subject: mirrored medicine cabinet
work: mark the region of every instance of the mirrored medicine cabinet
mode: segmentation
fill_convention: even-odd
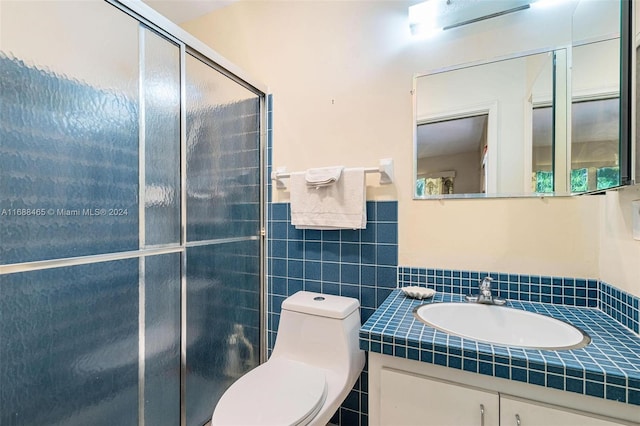
[[[597,192],[631,183],[630,101],[630,2],[595,2],[582,0],[574,2],[570,25],[571,41],[555,48],[516,53],[505,57],[440,69],[416,75],[414,79],[414,199],[550,196],[565,196]],[[595,15],[600,25],[593,25]]]

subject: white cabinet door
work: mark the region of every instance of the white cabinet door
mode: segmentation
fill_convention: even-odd
[[[503,395],[500,399],[500,426],[615,426],[626,425],[628,423],[620,423],[613,420],[600,417],[593,417],[583,413],[572,411],[562,408],[544,404]]]
[[[419,425],[436,426],[498,426],[499,416],[499,395],[495,393],[450,383],[396,370],[382,368],[380,376],[380,425],[387,426],[415,426]]]

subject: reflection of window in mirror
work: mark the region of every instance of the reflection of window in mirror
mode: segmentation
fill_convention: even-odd
[[[573,46],[571,126],[571,192],[576,193],[606,189],[620,185],[619,169],[620,165],[620,102],[619,98],[620,88],[620,69],[610,65],[620,63],[620,42],[618,38],[604,40]]]
[[[553,125],[553,110],[552,106],[541,106],[533,108],[532,123],[532,191],[538,193],[550,193],[554,192],[554,188],[553,171],[554,167]]]
[[[580,101],[572,103],[571,188],[571,192],[581,192],[606,189],[619,185],[619,97],[611,97],[611,98]]]
[[[484,193],[485,189],[486,176],[484,167],[487,141],[487,134],[488,114],[476,115],[446,120],[422,123],[418,123],[416,136],[417,162],[416,196],[451,194]]]
[[[606,189],[619,185],[619,97],[609,97],[611,98],[576,101],[572,103],[572,126],[570,190],[575,193]],[[532,191],[539,193],[552,193],[554,188],[552,122],[552,106],[534,107],[532,122],[533,131],[532,180]]]

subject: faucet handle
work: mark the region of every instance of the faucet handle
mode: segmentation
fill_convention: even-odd
[[[483,290],[491,290],[493,280],[492,278],[487,276],[487,277],[484,278],[480,284],[480,289]]]

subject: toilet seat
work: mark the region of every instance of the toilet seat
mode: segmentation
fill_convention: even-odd
[[[327,396],[327,385],[324,371],[306,364],[284,358],[275,358],[256,368],[235,382],[224,394],[218,403],[213,414],[212,426],[252,425],[299,426],[308,424],[322,408]]]

